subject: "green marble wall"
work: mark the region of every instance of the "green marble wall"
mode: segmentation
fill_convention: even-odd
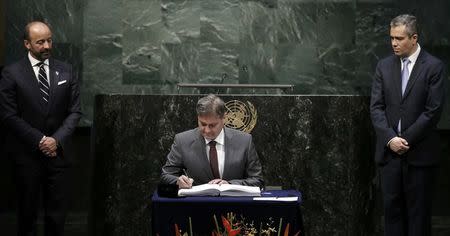
[[[186,1],[176,0],[139,0],[99,2],[89,1],[85,18],[89,23],[85,28],[85,32],[94,32],[92,36],[87,37],[88,42],[98,46],[102,45],[111,50],[107,54],[99,53],[104,59],[94,57],[89,49],[86,60],[100,60],[108,64],[95,65],[92,71],[85,70],[85,79],[89,81],[88,89],[92,92],[120,92],[146,94],[176,94],[176,84],[180,82],[189,83],[275,83],[295,85],[294,94],[355,94],[368,95],[376,61],[390,53],[387,24],[392,17],[402,12],[412,12],[422,19],[424,24],[423,46],[442,59],[449,61],[450,24],[448,19],[450,4],[446,1],[401,1],[377,0],[373,1],[277,0],[254,1],[248,0],[211,0],[207,1],[195,0]],[[112,12],[106,16],[109,27],[103,27],[96,19],[100,14],[95,10]],[[91,106],[93,97],[89,95],[85,97],[85,106]],[[444,127],[450,127],[450,116],[446,114],[446,121]],[[181,93],[199,93],[195,90],[184,89]],[[245,93],[249,91],[232,90],[231,93]],[[88,107],[87,123],[92,108]],[[428,17],[432,11],[433,19]],[[100,47],[93,51],[104,50]]]
[[[34,2],[23,0],[7,0],[7,62],[12,62],[23,55],[21,32],[26,21],[37,18],[47,19],[54,27],[55,35],[55,55],[74,64],[82,80],[82,104],[85,115],[80,125],[84,126],[92,124],[94,97],[97,93],[173,94],[177,92],[176,83],[260,83],[295,84],[294,94],[348,94],[369,95],[372,76],[377,61],[390,53],[388,33],[388,23],[393,16],[407,12],[417,15],[423,26],[421,41],[423,47],[446,62],[450,62],[450,2],[445,0],[416,1],[396,0],[181,0],[68,0],[63,1],[49,0]],[[450,105],[449,104],[440,127],[450,129]],[[253,91],[243,90],[226,90],[225,93],[247,93]],[[192,89],[183,89],[180,93],[200,93]],[[275,93],[272,91],[255,91],[257,93]]]

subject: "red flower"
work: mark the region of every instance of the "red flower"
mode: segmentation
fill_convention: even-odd
[[[289,230],[290,226],[289,222],[286,227],[284,232],[284,236],[288,236],[289,234]]]
[[[236,229],[233,230],[229,221],[223,216],[221,216],[223,225],[225,228],[227,232],[228,236],[235,236],[239,234],[241,229],[240,228]]]
[[[174,225],[175,229],[175,236],[181,236],[178,225],[176,224]]]

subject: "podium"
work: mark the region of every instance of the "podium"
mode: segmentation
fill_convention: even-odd
[[[245,104],[252,103],[257,118],[254,128],[251,132],[263,169],[263,174],[266,185],[282,186],[286,189],[301,189],[304,201],[301,205],[304,222],[304,230],[302,235],[360,235],[373,230],[374,191],[373,186],[375,167],[373,160],[373,130],[369,114],[369,97],[341,95],[336,96],[272,95],[220,95],[225,102],[238,101]],[[154,231],[151,226],[151,198],[160,180],[161,167],[165,162],[176,133],[198,126],[195,110],[196,103],[202,95],[141,95],[103,94],[96,96],[95,117],[92,131],[93,139],[94,167],[93,186],[95,190],[93,196],[90,223],[93,235],[150,235]]]

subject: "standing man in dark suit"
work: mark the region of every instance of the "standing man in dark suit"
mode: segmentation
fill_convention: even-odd
[[[183,132],[176,135],[165,165],[162,167],[161,182],[167,184],[176,184],[181,188],[190,188],[194,185],[204,184],[208,183],[213,184],[236,184],[263,187],[262,168],[253,143],[251,135],[240,131],[224,127],[226,106],[221,98],[211,94],[198,100],[196,109],[198,121],[198,128]]]
[[[24,36],[24,44],[28,51],[28,55],[21,60],[4,68],[0,82],[0,123],[3,123],[8,132],[6,142],[7,154],[13,158],[15,165],[15,180],[17,184],[19,201],[18,218],[18,235],[36,235],[36,224],[41,188],[43,193],[45,220],[45,235],[63,235],[66,212],[68,207],[68,192],[70,188],[70,177],[69,173],[72,156],[71,137],[81,116],[79,94],[79,84],[72,71],[72,66],[50,57],[52,46],[52,33],[49,26],[42,22],[35,21],[26,25]]]
[[[370,109],[372,121],[377,137],[375,160],[380,167],[385,216],[385,235],[399,236],[406,235],[414,235],[423,236],[431,234],[431,206],[434,174],[440,150],[439,136],[435,129],[440,117],[444,101],[444,81],[446,77],[444,64],[438,59],[427,53],[418,43],[418,35],[416,17],[409,15],[401,15],[394,18],[390,24],[390,37],[394,54],[379,61],[373,82]]]

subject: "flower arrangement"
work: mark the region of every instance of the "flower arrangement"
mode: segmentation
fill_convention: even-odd
[[[284,230],[282,229],[283,223],[283,218],[280,218],[278,222],[278,227],[275,226],[276,222],[270,218],[268,223],[260,223],[258,228],[256,228],[253,222],[249,223],[244,221],[246,220],[241,216],[239,220],[234,213],[227,213],[226,216],[221,216],[221,226],[220,226],[216,216],[213,216],[215,225],[215,230],[211,231],[211,236],[239,236],[243,235],[248,236],[270,236],[274,235],[281,236],[282,231],[284,236],[290,236],[290,226],[289,222],[285,227]],[[187,232],[183,233],[177,224],[174,225],[175,229],[175,236],[194,236],[191,217],[189,217],[189,233]],[[299,231],[291,235],[298,236],[300,235],[300,231]]]

